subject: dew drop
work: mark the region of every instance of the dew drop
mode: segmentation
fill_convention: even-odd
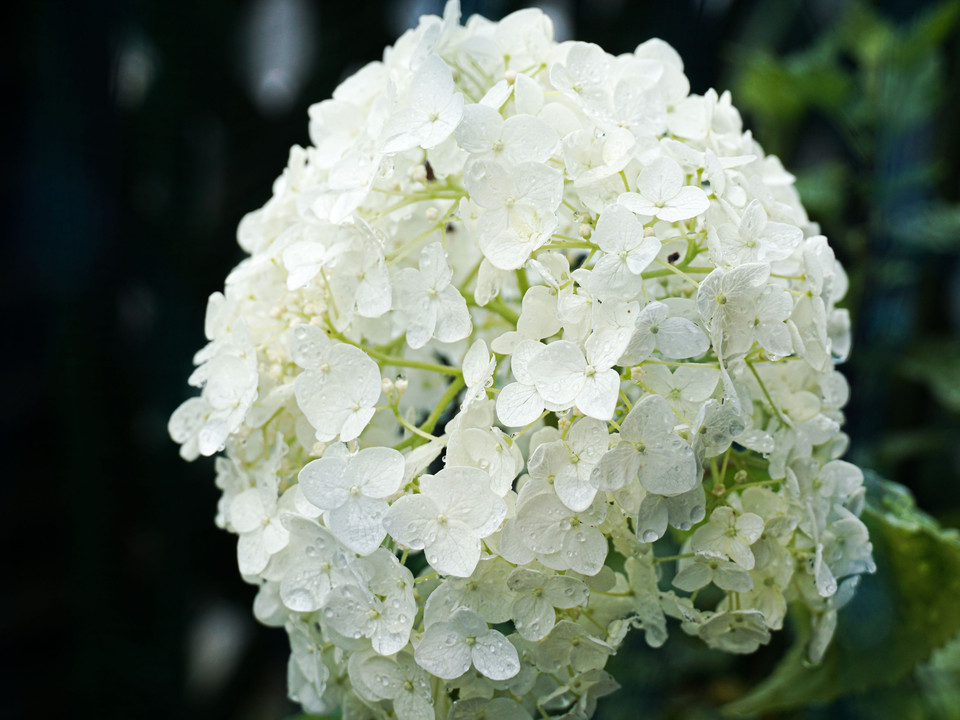
[[[659,537],[655,530],[645,530],[642,534],[641,538],[642,542],[647,543],[652,543],[656,541]]]

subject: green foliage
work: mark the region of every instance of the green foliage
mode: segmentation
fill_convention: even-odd
[[[927,385],[934,397],[946,408],[955,412],[960,412],[960,342],[948,339],[934,339],[918,346],[908,354],[903,364],[903,373],[909,378]]]
[[[746,696],[726,707],[727,714],[737,716],[790,709],[829,701],[841,696],[886,687],[900,681],[928,683],[955,674],[957,649],[938,656],[924,670],[910,677],[915,668],[960,631],[960,536],[956,531],[943,529],[932,518],[916,508],[908,491],[901,486],[873,477],[869,480],[868,504],[862,516],[871,532],[878,564],[878,575],[864,580],[854,601],[841,613],[837,636],[820,665],[810,665],[806,660],[806,643],[810,636],[809,617],[795,616],[796,643],[770,676]],[[903,717],[926,717],[909,708],[903,708]]]

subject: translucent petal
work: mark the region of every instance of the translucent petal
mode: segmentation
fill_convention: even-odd
[[[572,531],[564,535],[563,553],[565,561],[571,569],[584,575],[591,576],[596,574],[602,569],[608,550],[607,541],[603,534],[595,528],[584,525],[580,525]]]
[[[666,531],[668,522],[668,514],[665,499],[660,496],[648,494],[641,503],[637,520],[637,538],[644,543],[651,543],[663,536]]]
[[[476,642],[472,648],[472,660],[477,670],[483,675],[493,680],[505,680],[515,676],[520,671],[520,662],[516,648],[501,634],[493,630],[488,631],[476,637]]]
[[[320,562],[302,562],[288,569],[281,580],[280,589],[280,596],[284,605],[295,612],[313,612],[321,608],[332,587],[332,580],[327,566]]]
[[[483,153],[489,151],[500,136],[503,120],[499,113],[493,108],[478,104],[468,104],[464,108],[462,121],[456,130],[456,139],[461,148],[471,153]]]
[[[698,356],[706,352],[710,344],[706,335],[698,325],[684,318],[672,317],[659,322],[658,331],[655,337],[656,344],[663,356],[672,359],[684,359]]]
[[[316,507],[326,510],[331,510],[343,504],[349,496],[349,486],[354,480],[347,461],[339,458],[328,457],[311,461],[302,468],[298,476],[298,482],[305,497]]]
[[[677,222],[695,217],[705,212],[709,207],[709,201],[704,191],[697,187],[685,186],[680,189],[674,197],[667,201],[666,205],[658,210],[657,217],[668,222]]]
[[[705,586],[711,582],[713,574],[708,566],[702,562],[693,562],[686,567],[679,571],[673,580],[673,585],[680,589],[688,592],[692,592]]]
[[[519,427],[524,426],[536,420],[544,410],[544,402],[535,386],[514,382],[505,386],[497,396],[496,406],[498,419],[505,425],[511,427]]]
[[[230,523],[238,533],[250,532],[261,527],[262,520],[267,511],[263,503],[260,490],[256,488],[250,488],[237,495],[230,504]]]
[[[425,546],[425,555],[428,563],[441,574],[462,577],[469,577],[475,569],[480,557],[480,542],[476,533],[464,524],[452,519],[441,525],[436,525],[436,533],[432,542]]]
[[[571,576],[556,575],[548,578],[544,586],[544,596],[554,607],[566,609],[584,604],[589,598],[589,590],[583,582]]]
[[[692,448],[680,437],[672,433],[647,438],[647,449],[641,460],[639,475],[640,482],[649,492],[665,496],[679,495],[690,490],[698,483],[696,458]]]
[[[383,519],[383,524],[387,532],[398,542],[414,549],[423,549],[426,543],[432,543],[436,536],[436,517],[439,513],[439,509],[432,500],[422,495],[407,495],[396,500],[387,512]]]
[[[552,492],[541,494],[533,497],[518,510],[518,521],[521,537],[526,545],[536,552],[541,553],[549,553],[556,552],[562,548],[563,539],[559,524],[572,514]]]
[[[546,599],[532,595],[524,595],[515,600],[512,607],[512,614],[517,631],[524,639],[534,642],[544,638],[552,629],[556,620],[556,614],[553,606]]]
[[[401,453],[391,448],[381,447],[371,447],[361,451],[351,460],[351,469],[364,495],[373,498],[383,498],[395,493],[400,487],[404,474],[404,458]]]
[[[659,157],[644,168],[637,180],[637,191],[660,208],[680,191],[684,180],[683,173],[679,165],[672,159],[665,157]]]
[[[587,416],[601,420],[612,420],[617,403],[620,386],[620,376],[614,369],[608,369],[583,378],[581,388],[575,399],[576,406]]]
[[[513,115],[504,122],[501,138],[510,163],[515,164],[526,162],[542,163],[547,160],[556,148],[559,142],[559,137],[556,131],[541,119],[528,115]]]
[[[361,555],[368,555],[378,548],[387,534],[383,524],[383,519],[388,507],[386,500],[367,498],[362,495],[350,495],[342,505],[325,513],[325,522],[333,534],[344,546]]]
[[[464,640],[448,623],[440,622],[428,627],[415,651],[415,658],[418,665],[431,674],[443,679],[454,679],[466,672],[472,664],[471,652]]]

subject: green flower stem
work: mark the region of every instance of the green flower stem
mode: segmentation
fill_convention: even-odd
[[[765,397],[780,420],[788,427],[792,427],[792,423],[784,416],[778,407],[774,402],[765,384],[760,377],[752,362],[746,361],[747,365],[757,381]]]
[[[766,480],[755,481],[734,485],[727,489],[725,495],[729,494],[735,491],[739,491],[746,488],[753,487],[776,485],[782,483],[783,479],[770,479]]]
[[[650,271],[642,273],[641,277],[644,279],[649,279],[668,276],[672,274],[677,274],[677,270],[682,270],[681,275],[693,273],[694,274],[708,274],[714,270],[714,268],[697,266],[693,267],[684,267],[682,264],[678,266],[669,265],[666,269]]]
[[[420,434],[412,435],[394,447],[397,451],[410,447],[416,447],[427,441],[424,435],[432,432],[443,413],[455,399],[460,391],[464,388],[465,383],[461,373],[448,387],[426,420],[419,427]]]
[[[393,413],[400,425],[415,435],[429,441],[437,439],[436,437],[425,432],[408,421],[403,417],[396,405],[391,405],[391,409]]]
[[[694,557],[696,553],[685,553],[676,555],[659,557],[655,557],[651,560],[655,563],[670,562]]]
[[[473,294],[463,292],[462,295],[469,306],[487,310],[499,315],[506,321],[515,327],[519,318],[519,314],[508,306],[501,298],[492,298],[486,305],[481,306],[477,303]]]
[[[351,340],[337,331],[330,328],[329,332],[332,336],[345,343],[357,347],[384,365],[395,367],[406,367],[420,369],[458,377],[462,378],[462,371],[457,367],[408,359],[389,355],[372,348]]]
[[[689,275],[673,265],[658,258],[654,260],[668,271],[681,277],[696,287],[700,284]]]

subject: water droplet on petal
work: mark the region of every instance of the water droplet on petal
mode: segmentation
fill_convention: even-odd
[[[647,530],[642,533],[641,539],[643,543],[651,543],[656,541],[659,537],[655,530]]]

